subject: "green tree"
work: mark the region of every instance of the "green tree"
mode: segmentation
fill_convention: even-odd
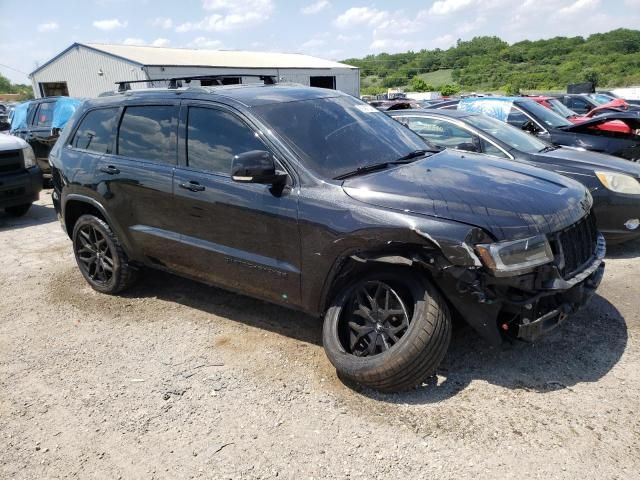
[[[446,96],[453,96],[457,94],[461,91],[460,87],[458,85],[450,84],[446,84],[439,87],[439,88],[441,95]]]
[[[515,85],[510,83],[508,83],[501,88],[507,96],[516,96],[521,94],[520,89],[518,85],[516,83]]]
[[[417,92],[430,92],[436,90],[434,86],[428,83],[422,78],[418,76],[414,76],[410,82],[409,87],[410,91]]]

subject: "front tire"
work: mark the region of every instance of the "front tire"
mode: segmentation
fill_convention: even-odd
[[[120,292],[128,288],[137,280],[138,270],[130,265],[126,256],[116,236],[105,221],[93,215],[82,215],[75,224],[72,237],[74,254],[79,268],[85,279],[92,288],[102,293],[113,294]]]
[[[446,353],[451,339],[451,317],[446,302],[426,277],[410,270],[394,270],[368,274],[354,282],[337,295],[326,313],[323,330],[323,343],[328,358],[342,377],[353,382],[384,392],[399,392],[419,386],[425,379],[433,375]]]
[[[11,207],[7,207],[5,208],[5,212],[9,215],[15,217],[19,217],[23,216],[27,213],[31,206],[31,204],[22,204],[24,205],[20,205]]]

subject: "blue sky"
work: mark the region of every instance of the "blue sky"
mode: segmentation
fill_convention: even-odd
[[[458,38],[469,39],[477,35],[496,35],[510,42],[558,36],[586,35],[621,27],[640,28],[640,0],[408,0],[404,1],[312,0],[287,1],[281,0],[79,0],[39,2],[37,6],[16,0],[0,0],[0,72],[15,82],[27,82],[27,74],[74,42],[124,43],[197,48],[258,50],[305,53],[336,60],[373,53],[450,47]]]

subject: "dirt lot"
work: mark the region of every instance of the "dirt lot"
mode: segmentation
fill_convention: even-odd
[[[575,478],[587,479],[640,478],[640,308],[640,242],[610,250],[605,281],[589,307],[539,344],[491,348],[465,326],[455,330],[452,345],[436,380],[413,392],[401,395],[384,395],[347,388],[337,378],[322,349],[320,320],[165,274],[147,274],[145,281],[123,297],[104,296],[89,289],[75,266],[70,245],[56,221],[47,190],[39,203],[21,220],[0,215],[0,479],[83,478]]]

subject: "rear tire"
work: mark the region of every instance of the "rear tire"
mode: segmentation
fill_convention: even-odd
[[[113,294],[120,292],[128,288],[138,279],[139,271],[130,265],[126,256],[116,236],[105,221],[95,216],[89,214],[80,216],[74,226],[72,237],[74,254],[79,268],[85,279],[92,288],[102,293]]]
[[[336,296],[325,316],[323,331],[323,343],[327,356],[342,378],[384,392],[399,392],[419,386],[425,379],[433,375],[446,354],[451,338],[451,316],[445,300],[427,278],[411,270],[395,269],[384,272],[375,272],[359,278]]]
[[[22,204],[24,205],[20,205],[11,207],[7,207],[5,208],[5,212],[9,215],[15,217],[19,217],[23,216],[27,213],[31,206],[31,204]]]

